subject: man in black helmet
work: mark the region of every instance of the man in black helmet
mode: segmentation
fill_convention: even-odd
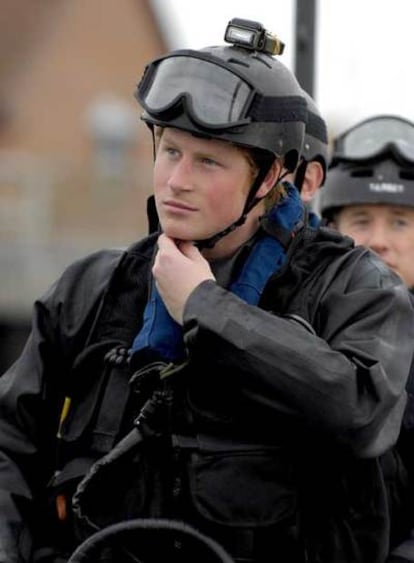
[[[70,266],[34,307],[33,330],[21,357],[0,380],[0,562],[66,561],[71,551],[89,536],[89,546],[100,530],[126,529],[140,523],[159,534],[121,534],[93,556],[93,561],[217,561],[210,553],[200,552],[192,539],[166,532],[184,524],[223,548],[235,562],[344,563],[383,563],[388,552],[389,524],[387,500],[378,458],[396,442],[405,404],[404,389],[414,327],[407,294],[401,281],[371,252],[330,231],[309,226],[297,188],[280,180],[295,170],[302,148],[307,115],[305,98],[293,74],[273,56],[278,41],[257,22],[231,20],[225,36],[230,45],[174,52],[148,64],[136,93],[155,144],[154,193],[161,230],[132,245],[127,251],[100,251]],[[68,561],[87,561],[80,552]]]
[[[328,141],[328,134],[327,125],[320,111],[312,97],[303,89],[302,94],[306,101],[306,107],[307,115],[305,129],[305,135],[301,153],[299,160],[295,169],[292,173],[285,175],[284,180],[292,182],[298,190],[307,210],[309,214],[309,223],[316,227],[319,223],[320,219],[316,213],[317,206],[316,201],[319,188],[321,188],[325,182],[329,156]],[[159,227],[159,220],[156,208],[154,194],[148,197],[147,206],[147,210],[149,233],[155,232]]]
[[[414,124],[399,115],[378,115],[357,123],[334,141],[332,160],[327,176],[326,185],[320,199],[320,211],[325,222],[354,239],[357,244],[364,245],[375,251],[391,269],[398,273],[412,293],[414,286]],[[414,539],[401,539],[408,535],[407,528],[414,527],[414,455],[413,451],[414,427],[414,365],[412,365],[407,385],[408,399],[397,449],[387,453],[382,459],[385,477],[390,484],[390,502],[392,506],[393,525],[391,543],[393,550],[389,562],[414,562]]]
[[[386,264],[400,275],[409,288],[414,287],[414,124],[399,116],[387,115],[379,115],[363,121],[342,134],[335,142],[333,153],[326,184],[320,199],[320,211],[325,221],[351,237],[358,243],[369,247],[379,254]]]

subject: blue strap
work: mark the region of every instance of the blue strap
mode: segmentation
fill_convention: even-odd
[[[320,224],[320,218],[316,213],[311,210],[309,212],[308,218],[309,216],[309,225],[314,228],[317,228]]]
[[[179,361],[184,357],[184,347],[182,333],[182,328],[169,314],[153,282],[150,299],[145,308],[142,328],[134,340],[131,350],[132,354],[139,352],[146,353],[151,360],[160,359],[168,363]]]

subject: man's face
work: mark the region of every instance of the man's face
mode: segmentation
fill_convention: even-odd
[[[414,208],[390,205],[355,205],[342,208],[335,218],[335,226],[341,232],[353,238],[357,244],[367,246],[376,252],[390,268],[398,273],[408,287],[414,287]]]
[[[243,210],[252,181],[252,169],[245,155],[233,145],[223,141],[198,138],[186,132],[167,127],[163,132],[157,148],[157,154],[154,169],[154,192],[160,223],[164,232],[172,238],[184,240],[200,240],[208,238],[226,228],[239,218]]]

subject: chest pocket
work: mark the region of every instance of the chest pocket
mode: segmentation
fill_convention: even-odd
[[[219,525],[256,528],[265,527],[290,521],[295,517],[297,505],[295,480],[289,456],[283,447],[271,447],[246,444],[204,443],[200,447],[184,452],[190,501],[197,512],[204,518]]]

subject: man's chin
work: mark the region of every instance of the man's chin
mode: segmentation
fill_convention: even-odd
[[[190,241],[197,240],[196,234],[187,230],[183,229],[166,228],[162,230],[167,236],[175,240]]]
[[[184,225],[174,225],[166,223],[167,224],[162,225],[162,229],[165,234],[171,238],[175,240],[192,241],[202,240],[210,238],[214,233],[210,234],[205,232],[201,232],[196,229],[191,229]]]

